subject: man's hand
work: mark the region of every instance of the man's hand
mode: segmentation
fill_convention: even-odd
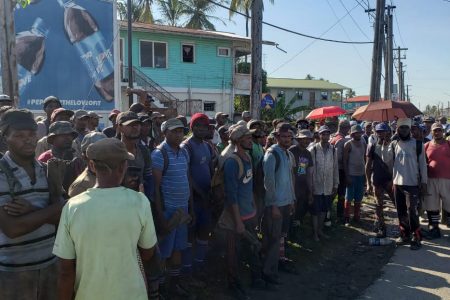
[[[426,196],[429,195],[428,192],[427,188],[427,184],[426,183],[422,183],[420,188],[420,192],[422,196]]]
[[[3,208],[7,213],[8,214],[14,216],[19,216],[24,215],[37,210],[39,208],[37,208],[32,205],[26,200],[25,199],[16,197],[10,202],[3,206]]]
[[[239,219],[236,223],[236,230],[237,234],[241,235],[244,234],[245,230],[245,226],[242,221],[242,220]]]
[[[282,216],[279,208],[277,207],[279,206],[273,205],[272,208],[272,218],[274,219],[278,219],[282,218]]]
[[[290,215],[292,216],[295,212],[295,203],[291,203],[290,206]]]

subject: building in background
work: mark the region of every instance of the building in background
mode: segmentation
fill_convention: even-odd
[[[369,104],[369,95],[365,95],[361,96],[357,96],[343,100],[343,108],[348,111],[354,111],[358,108],[365,105]]]

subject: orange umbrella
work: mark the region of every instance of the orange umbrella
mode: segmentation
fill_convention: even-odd
[[[357,109],[351,117],[357,120],[376,121],[392,121],[399,118],[411,118],[418,115],[422,115],[422,112],[410,102],[400,101],[395,101],[388,100],[384,101],[378,101],[370,103]]]
[[[332,117],[341,115],[346,113],[346,110],[342,109],[341,107],[335,106],[326,106],[328,107],[323,107],[317,108],[311,111],[306,117],[306,119],[324,119],[328,117]]]

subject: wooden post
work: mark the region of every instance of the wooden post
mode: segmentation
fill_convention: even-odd
[[[251,76],[251,84],[250,107],[251,114],[253,119],[259,119],[260,115],[259,112],[260,108],[260,104],[262,93],[262,34],[263,4],[263,0],[253,0],[251,8],[252,13],[251,34],[252,45]]]
[[[11,97],[14,101],[14,106],[18,108],[18,91],[17,68],[15,49],[15,32],[13,6],[15,2],[8,0],[0,0],[0,54],[2,70],[2,80],[3,92]]]
[[[377,0],[376,15],[375,25],[374,30],[374,41],[373,50],[372,67],[371,82],[370,95],[369,102],[378,101],[380,98],[381,66],[382,62],[382,53],[383,49],[382,44],[384,40],[384,34],[383,30],[384,24],[385,0]]]

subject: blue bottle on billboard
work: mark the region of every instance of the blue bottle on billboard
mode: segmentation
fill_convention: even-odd
[[[28,85],[36,74],[40,71],[44,63],[45,57],[45,40],[48,34],[49,30],[41,18],[37,18],[29,31],[20,32],[16,36],[16,52],[18,72],[19,96],[23,93]]]
[[[66,34],[71,43],[76,47],[77,51],[91,78],[95,87],[104,100],[111,101],[114,99],[114,69],[112,52],[106,44],[105,39],[96,22],[90,13],[84,8],[78,5],[72,0],[58,0],[59,5],[64,8],[64,26]]]

